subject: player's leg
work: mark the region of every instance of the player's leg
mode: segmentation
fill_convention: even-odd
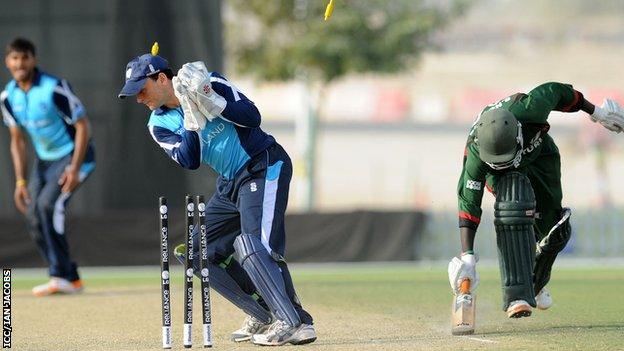
[[[240,233],[240,222],[238,210],[228,199],[222,197],[217,192],[208,202],[206,206],[207,243],[210,279],[212,287],[222,296],[249,315],[250,323],[254,322],[258,330],[265,327],[272,322],[272,317],[268,309],[256,292],[255,287],[243,269],[230,268],[239,265],[227,255],[233,252],[232,244],[234,240]],[[193,264],[196,276],[200,274],[200,236],[197,226],[193,232],[193,239],[194,257]],[[174,255],[182,264],[185,260],[186,246],[182,244],[175,247]],[[232,337],[234,341],[241,341],[248,340],[251,335],[241,336],[242,332],[235,332]]]
[[[252,162],[248,168],[249,173],[239,186],[238,205],[241,215],[242,233],[235,241],[236,258],[257,286],[265,300],[278,319],[265,334],[252,336],[252,342],[265,345],[301,344],[314,341],[316,337],[312,324],[312,318],[301,306],[296,294],[284,257],[285,240],[284,217],[288,199],[289,183],[292,176],[292,165],[288,156],[278,144],[267,150],[266,155]]]
[[[65,209],[73,193],[62,193],[62,186],[58,184],[58,180],[71,159],[71,155],[58,161],[45,163],[43,173],[44,184],[35,200],[33,201],[41,229],[41,233],[46,245],[46,251],[49,262],[49,274],[52,278],[50,282],[33,288],[33,293],[38,296],[43,296],[55,293],[76,293],[82,291],[83,287],[77,270],[77,266],[71,258],[68,242],[65,233]],[[85,180],[89,173],[80,172],[80,182]]]
[[[549,293],[543,289],[550,280],[552,267],[559,252],[564,249],[571,236],[570,215],[570,210],[562,207],[562,194],[559,151],[552,139],[547,136],[544,140],[544,144],[540,156],[529,166],[527,174],[534,188],[537,202],[536,211],[537,215],[535,226],[535,232],[537,244],[536,253],[536,261],[534,271],[534,290],[538,297],[538,308],[547,309],[552,303]]]
[[[42,172],[43,171],[39,160],[35,160],[34,166],[29,179],[28,190],[32,200],[28,205],[26,216],[28,230],[41,256],[48,265],[50,261],[48,255],[48,249],[44,236],[43,238],[41,223],[36,204],[36,201],[45,183]]]
[[[231,340],[237,342],[248,341],[253,334],[264,333],[274,321],[270,309],[249,277],[247,273],[234,258],[234,255],[231,256],[221,262],[220,266],[224,268],[228,275],[234,278],[242,289],[263,308],[264,315],[260,317],[257,315],[248,314],[240,328],[231,333]]]
[[[535,197],[529,180],[524,174],[517,172],[509,172],[496,178],[496,188],[495,217],[494,222],[496,231],[501,280],[503,287],[503,308],[510,318],[530,316],[531,312],[531,306],[536,306],[533,288],[533,266],[535,255],[535,236],[533,230],[535,206]]]
[[[290,182],[292,175],[292,164],[286,153],[280,146],[276,146],[276,150],[271,150],[269,157],[273,156],[275,163],[268,168],[274,172],[279,168],[280,173],[277,179],[273,179],[273,175],[265,179],[263,199],[263,210],[262,221],[260,230],[263,242],[267,242],[272,252],[272,256],[277,263],[279,267],[283,277],[287,295],[297,312],[302,323],[312,325],[313,323],[313,318],[303,307],[297,295],[285,258],[286,229],[285,231],[285,214],[287,207]],[[250,228],[254,228],[258,224],[254,217],[250,216],[252,219],[249,224]],[[278,161],[283,161],[280,167]]]

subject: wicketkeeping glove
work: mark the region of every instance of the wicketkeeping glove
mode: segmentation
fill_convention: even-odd
[[[449,281],[454,294],[457,295],[462,281],[466,279],[470,279],[470,291],[474,292],[479,282],[479,276],[476,270],[477,257],[473,254],[462,254],[461,258],[455,257],[449,262],[448,269]]]
[[[619,133],[624,130],[624,110],[620,107],[618,103],[610,99],[605,99],[601,107],[596,106],[594,112],[590,117],[594,122],[598,122],[608,129],[615,132]]]
[[[209,75],[203,62],[199,62],[188,63],[184,64],[178,72],[178,76],[182,85],[188,90],[189,96],[196,104],[199,110],[209,119],[220,116],[227,104],[226,100],[212,89]]]
[[[174,92],[180,103],[184,114],[184,118],[183,122],[185,130],[196,131],[202,129],[205,127],[207,117],[202,114],[195,103],[190,98],[187,90],[179,81],[178,77],[173,77],[172,81]]]

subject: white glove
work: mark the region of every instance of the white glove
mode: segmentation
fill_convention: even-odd
[[[601,107],[596,106],[594,113],[590,117],[594,122],[598,122],[611,131],[618,133],[622,132],[624,129],[624,110],[620,107],[618,103],[610,99],[605,99]]]
[[[459,294],[459,288],[462,281],[466,279],[470,279],[470,292],[472,293],[478,285],[479,281],[479,276],[476,270],[476,263],[478,260],[474,254],[465,254],[460,256],[462,258],[455,257],[449,262],[448,269],[449,281],[454,294]]]
[[[188,95],[188,92],[184,86],[180,84],[178,77],[173,77],[172,81],[174,92],[180,103],[184,114],[184,118],[183,122],[185,130],[196,131],[205,128],[206,121],[206,117],[200,112],[196,104],[192,101]]]
[[[196,70],[200,71],[206,76],[208,76],[208,71],[206,66],[204,62],[202,61],[193,61],[195,62],[190,62],[183,65],[183,67],[188,66],[186,67],[191,67]]]
[[[220,116],[227,104],[227,101],[213,90],[211,86],[210,78],[203,62],[199,61],[197,62],[184,64],[178,72],[178,76],[182,85],[187,89],[191,98],[197,105],[200,111],[210,119]]]

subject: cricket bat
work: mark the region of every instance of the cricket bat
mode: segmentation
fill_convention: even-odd
[[[452,327],[451,329],[452,335],[469,335],[474,333],[475,323],[476,295],[470,293],[470,280],[464,279],[460,285],[460,290],[458,295],[453,297],[452,308]]]

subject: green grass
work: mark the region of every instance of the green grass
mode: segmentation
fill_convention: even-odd
[[[502,311],[498,271],[493,268],[480,268],[481,283],[478,289],[476,334],[471,337],[454,337],[450,335],[450,291],[444,267],[428,268],[409,265],[368,265],[351,265],[293,266],[292,270],[300,297],[306,307],[314,316],[319,340],[304,348],[324,350],[445,350],[480,349],[503,350],[527,349],[554,350],[620,350],[624,348],[624,308],[621,302],[624,288],[624,268],[557,269],[549,286],[556,303],[549,311],[535,311],[533,317],[516,320],[507,319]],[[15,270],[13,276],[13,341],[15,350],[160,350],[160,304],[158,267],[135,269],[83,269],[83,276],[88,289],[83,295],[40,298],[30,297],[29,288],[45,280],[44,272]],[[236,345],[228,340],[229,333],[238,327],[244,316],[226,301],[213,293],[213,323],[217,349],[258,349],[248,344]],[[173,276],[173,315],[175,348],[181,349],[182,282],[181,270],[175,269]],[[195,301],[195,343],[199,342],[201,310]]]

